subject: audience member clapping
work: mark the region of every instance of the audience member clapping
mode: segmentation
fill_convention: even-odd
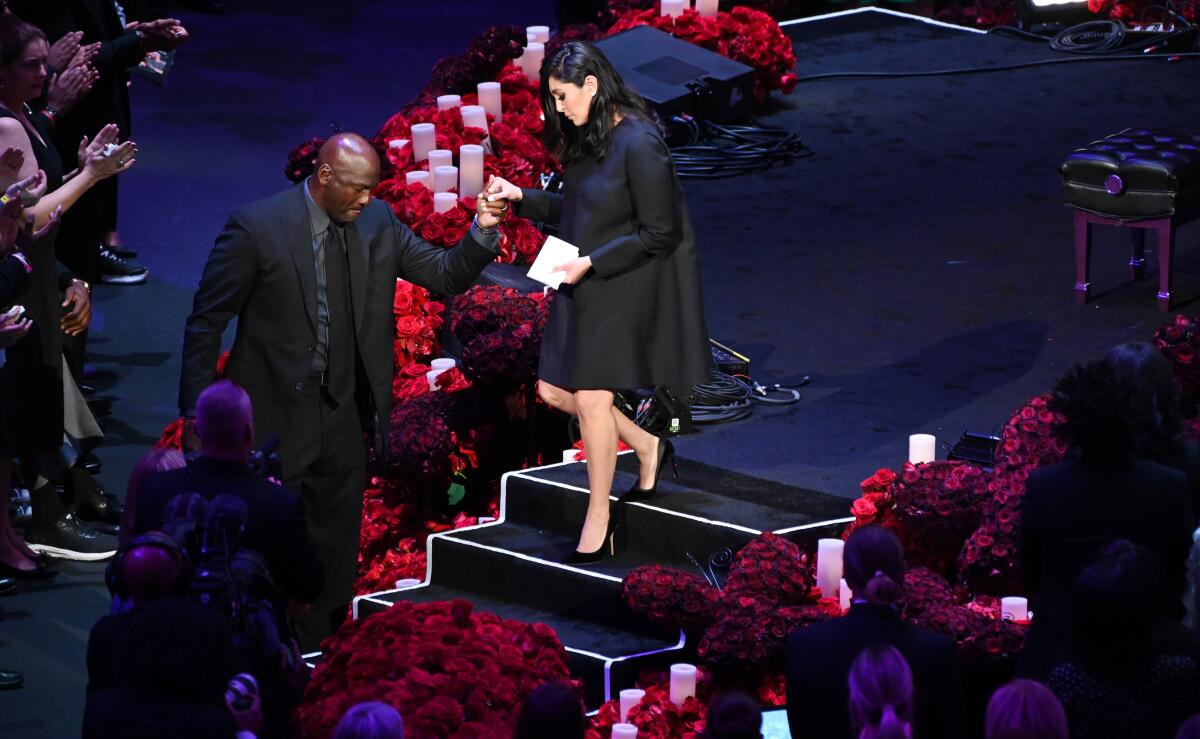
[[[912,674],[908,664],[901,653],[892,646],[877,645],[865,649],[855,660],[851,667],[848,681],[850,712],[854,738],[863,739],[907,739],[912,736],[913,706],[914,691]]]
[[[758,703],[747,695],[736,692],[727,692],[716,697],[709,703],[705,729],[699,739],[762,739],[762,710]]]
[[[338,723],[333,735],[333,739],[404,739],[404,728],[401,714],[391,705],[377,701],[371,701],[358,704],[349,709]]]
[[[556,682],[541,685],[526,698],[520,713],[514,739],[580,739],[584,736],[585,718],[579,694],[576,689],[567,683]]]
[[[999,688],[992,696],[987,707],[985,719],[985,739],[1069,739],[1067,716],[1059,700],[1049,688],[1038,682],[1026,679],[1017,679]]]
[[[1161,619],[1161,577],[1157,576],[1158,565],[1149,552],[1128,542],[1119,541],[1107,547],[1100,559],[1083,570],[1076,587],[1072,629],[1066,659],[1051,672],[1049,685],[1063,703],[1074,739],[1106,737],[1169,737],[1186,717],[1196,712],[1200,688],[1200,673],[1191,657],[1163,653],[1159,627]]]

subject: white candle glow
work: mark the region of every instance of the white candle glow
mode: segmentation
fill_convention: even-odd
[[[458,107],[461,103],[461,96],[454,94],[449,94],[445,95],[437,96],[437,104],[438,110],[444,110]]]
[[[833,597],[837,589],[843,573],[843,565],[842,558],[844,543],[841,539],[818,539],[818,545],[816,571],[816,583],[821,592],[821,597]]]
[[[432,176],[430,172],[422,170],[416,170],[406,173],[406,184],[410,185],[416,183],[422,184],[428,189],[432,190]]]
[[[617,723],[612,726],[612,739],[636,739],[638,732],[637,727],[631,724],[625,723]]]
[[[435,193],[439,193],[448,192],[457,188],[458,182],[458,168],[453,166],[439,166],[433,169],[433,188]]]
[[[434,149],[428,153],[429,171],[432,172],[438,167],[443,166],[453,166],[453,154],[450,150],[438,149]]]
[[[839,604],[843,612],[847,611],[851,605],[851,592],[846,580],[842,577],[839,582]]]
[[[661,0],[661,16],[667,16],[676,17],[681,15],[687,5],[687,0]]]
[[[465,197],[475,197],[483,190],[484,178],[484,149],[481,145],[465,144],[459,148],[459,193]]]
[[[502,109],[501,86],[499,82],[479,82],[477,88],[479,105],[485,108],[486,113],[492,116],[494,120],[498,121],[502,119]]]
[[[471,106],[462,106],[461,111],[463,122],[465,127],[482,129],[486,132],[488,130],[486,110],[482,106],[476,105]]]
[[[578,452],[579,451],[571,447],[570,449],[563,450],[562,455],[562,461],[568,463],[576,461],[575,457]]]
[[[548,26],[530,26],[526,28],[528,38],[535,42],[544,44],[549,41],[550,35],[550,30]]]
[[[431,391],[435,391],[438,389],[436,383],[438,376],[455,366],[455,360],[450,358],[438,358],[431,361],[431,368],[426,374],[428,384]],[[437,196],[435,193],[435,207]],[[448,193],[438,193],[442,195]]]
[[[702,17],[713,17],[717,15],[718,10],[719,0],[696,0],[695,8]]]
[[[395,583],[395,587],[398,589],[410,588],[421,584],[421,580],[413,578],[399,579]]]
[[[441,213],[451,210],[456,206],[458,199],[457,194],[452,192],[435,192],[433,197],[434,201],[434,213]]]
[[[398,150],[402,149],[409,144],[409,139],[393,139],[388,141],[389,150]]]
[[[1027,599],[1023,597],[1003,597],[1001,600],[1001,620],[1024,621],[1029,620],[1028,605]]]
[[[682,706],[686,699],[695,695],[697,674],[696,667],[691,664],[671,664],[670,671],[670,700],[677,705]]]
[[[423,161],[428,158],[428,153],[432,150],[436,148],[436,139],[435,126],[430,123],[420,123],[411,125],[412,140],[414,149],[414,161]]]
[[[936,437],[929,434],[914,434],[909,436],[909,461],[913,464],[927,463],[935,461],[936,457]]]
[[[540,71],[544,56],[545,47],[543,43],[530,43],[526,46],[524,54],[520,58],[520,65],[522,70],[529,79],[536,80],[540,79]]]
[[[620,691],[620,718],[621,722],[625,722],[631,709],[640,703],[645,695],[645,691],[640,689],[625,689]],[[574,453],[575,449],[570,451]]]

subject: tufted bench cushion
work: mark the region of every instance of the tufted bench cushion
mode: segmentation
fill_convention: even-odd
[[[1127,220],[1176,216],[1177,223],[1191,218],[1200,208],[1200,136],[1162,130],[1131,128],[1092,143],[1068,155],[1060,168],[1064,199],[1068,205],[1106,217]]]

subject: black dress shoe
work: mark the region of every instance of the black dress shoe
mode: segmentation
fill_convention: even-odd
[[[18,584],[18,580],[14,577],[5,576],[0,578],[0,595],[6,594],[14,590]]]
[[[24,683],[24,679],[21,673],[14,671],[0,669],[0,690],[20,689]]]
[[[46,561],[40,557],[35,562],[37,568],[29,570],[25,570],[14,567],[6,563],[0,562],[0,572],[5,580],[10,578],[20,581],[40,580],[51,579],[57,576],[58,572],[50,568]]]
[[[671,441],[663,437],[659,437],[658,447],[656,457],[656,465],[653,486],[648,489],[640,489],[636,481],[630,490],[618,499],[618,503],[630,503],[648,500],[656,494],[658,482],[667,463],[671,465],[674,478],[678,480],[678,469],[674,447]]]
[[[93,478],[90,492],[79,508],[80,519],[90,522],[98,522],[113,525],[119,524],[124,511],[124,505],[113,495],[105,491],[102,485]]]

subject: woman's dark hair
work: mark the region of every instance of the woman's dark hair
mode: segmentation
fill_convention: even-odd
[[[1152,344],[1130,342],[1118,346],[1111,350],[1106,359],[1112,365],[1118,376],[1131,383],[1134,389],[1134,400],[1142,411],[1140,419],[1144,424],[1135,430],[1134,445],[1139,456],[1159,462],[1172,462],[1180,458],[1183,452],[1183,417],[1178,386],[1171,364]]]
[[[173,696],[198,704],[223,705],[223,694],[227,681],[237,670],[237,657],[228,623],[224,615],[215,609],[177,597],[165,597],[133,611],[126,629],[118,641],[115,673],[119,682],[160,694]]]
[[[1049,404],[1050,409],[1066,417],[1056,425],[1056,433],[1088,462],[1109,465],[1126,463],[1134,453],[1135,429],[1144,427],[1142,410],[1135,401],[1135,388],[1130,380],[1120,375],[1109,361],[1093,361],[1074,366],[1057,381]]]
[[[720,695],[710,702],[706,720],[706,727],[700,739],[761,739],[762,711],[758,703],[747,695],[736,692],[728,692]]]
[[[563,682],[542,684],[526,698],[519,716],[514,739],[583,739],[585,728],[584,714],[579,694],[571,685]]]
[[[1012,681],[997,689],[990,699],[986,710],[985,721],[985,739],[1068,739],[1069,735],[1066,715],[1063,706],[1055,694],[1044,684],[1029,679],[1020,679]]]
[[[1069,659],[1089,672],[1105,675],[1117,675],[1135,671],[1145,666],[1153,656],[1156,627],[1163,617],[1163,578],[1160,565],[1151,552],[1126,540],[1117,540],[1103,549],[1097,560],[1083,570],[1076,583],[1072,632],[1067,653]]]
[[[47,40],[45,34],[37,27],[14,16],[0,17],[0,67],[7,67],[20,58],[30,43],[36,40]]]
[[[851,666],[848,678],[850,715],[855,736],[873,739],[903,739],[910,734],[913,717],[913,680],[911,670],[904,656],[894,647],[883,643],[865,648]]]
[[[872,603],[891,605],[898,601],[902,593],[902,586],[906,569],[903,547],[895,533],[882,526],[872,525],[856,529],[846,541],[843,552],[843,569],[844,577],[856,598],[864,598]]]
[[[544,118],[544,139],[548,149],[554,152],[562,163],[569,165],[591,158],[601,162],[610,152],[614,127],[613,114],[618,112],[622,118],[637,118],[656,125],[656,119],[641,96],[624,82],[613,66],[599,50],[585,42],[574,41],[567,43],[556,53],[544,62],[541,69],[540,95]],[[576,127],[558,113],[549,85],[550,78],[582,87],[587,76],[594,76],[599,84],[592,102],[587,121],[583,126]]]

